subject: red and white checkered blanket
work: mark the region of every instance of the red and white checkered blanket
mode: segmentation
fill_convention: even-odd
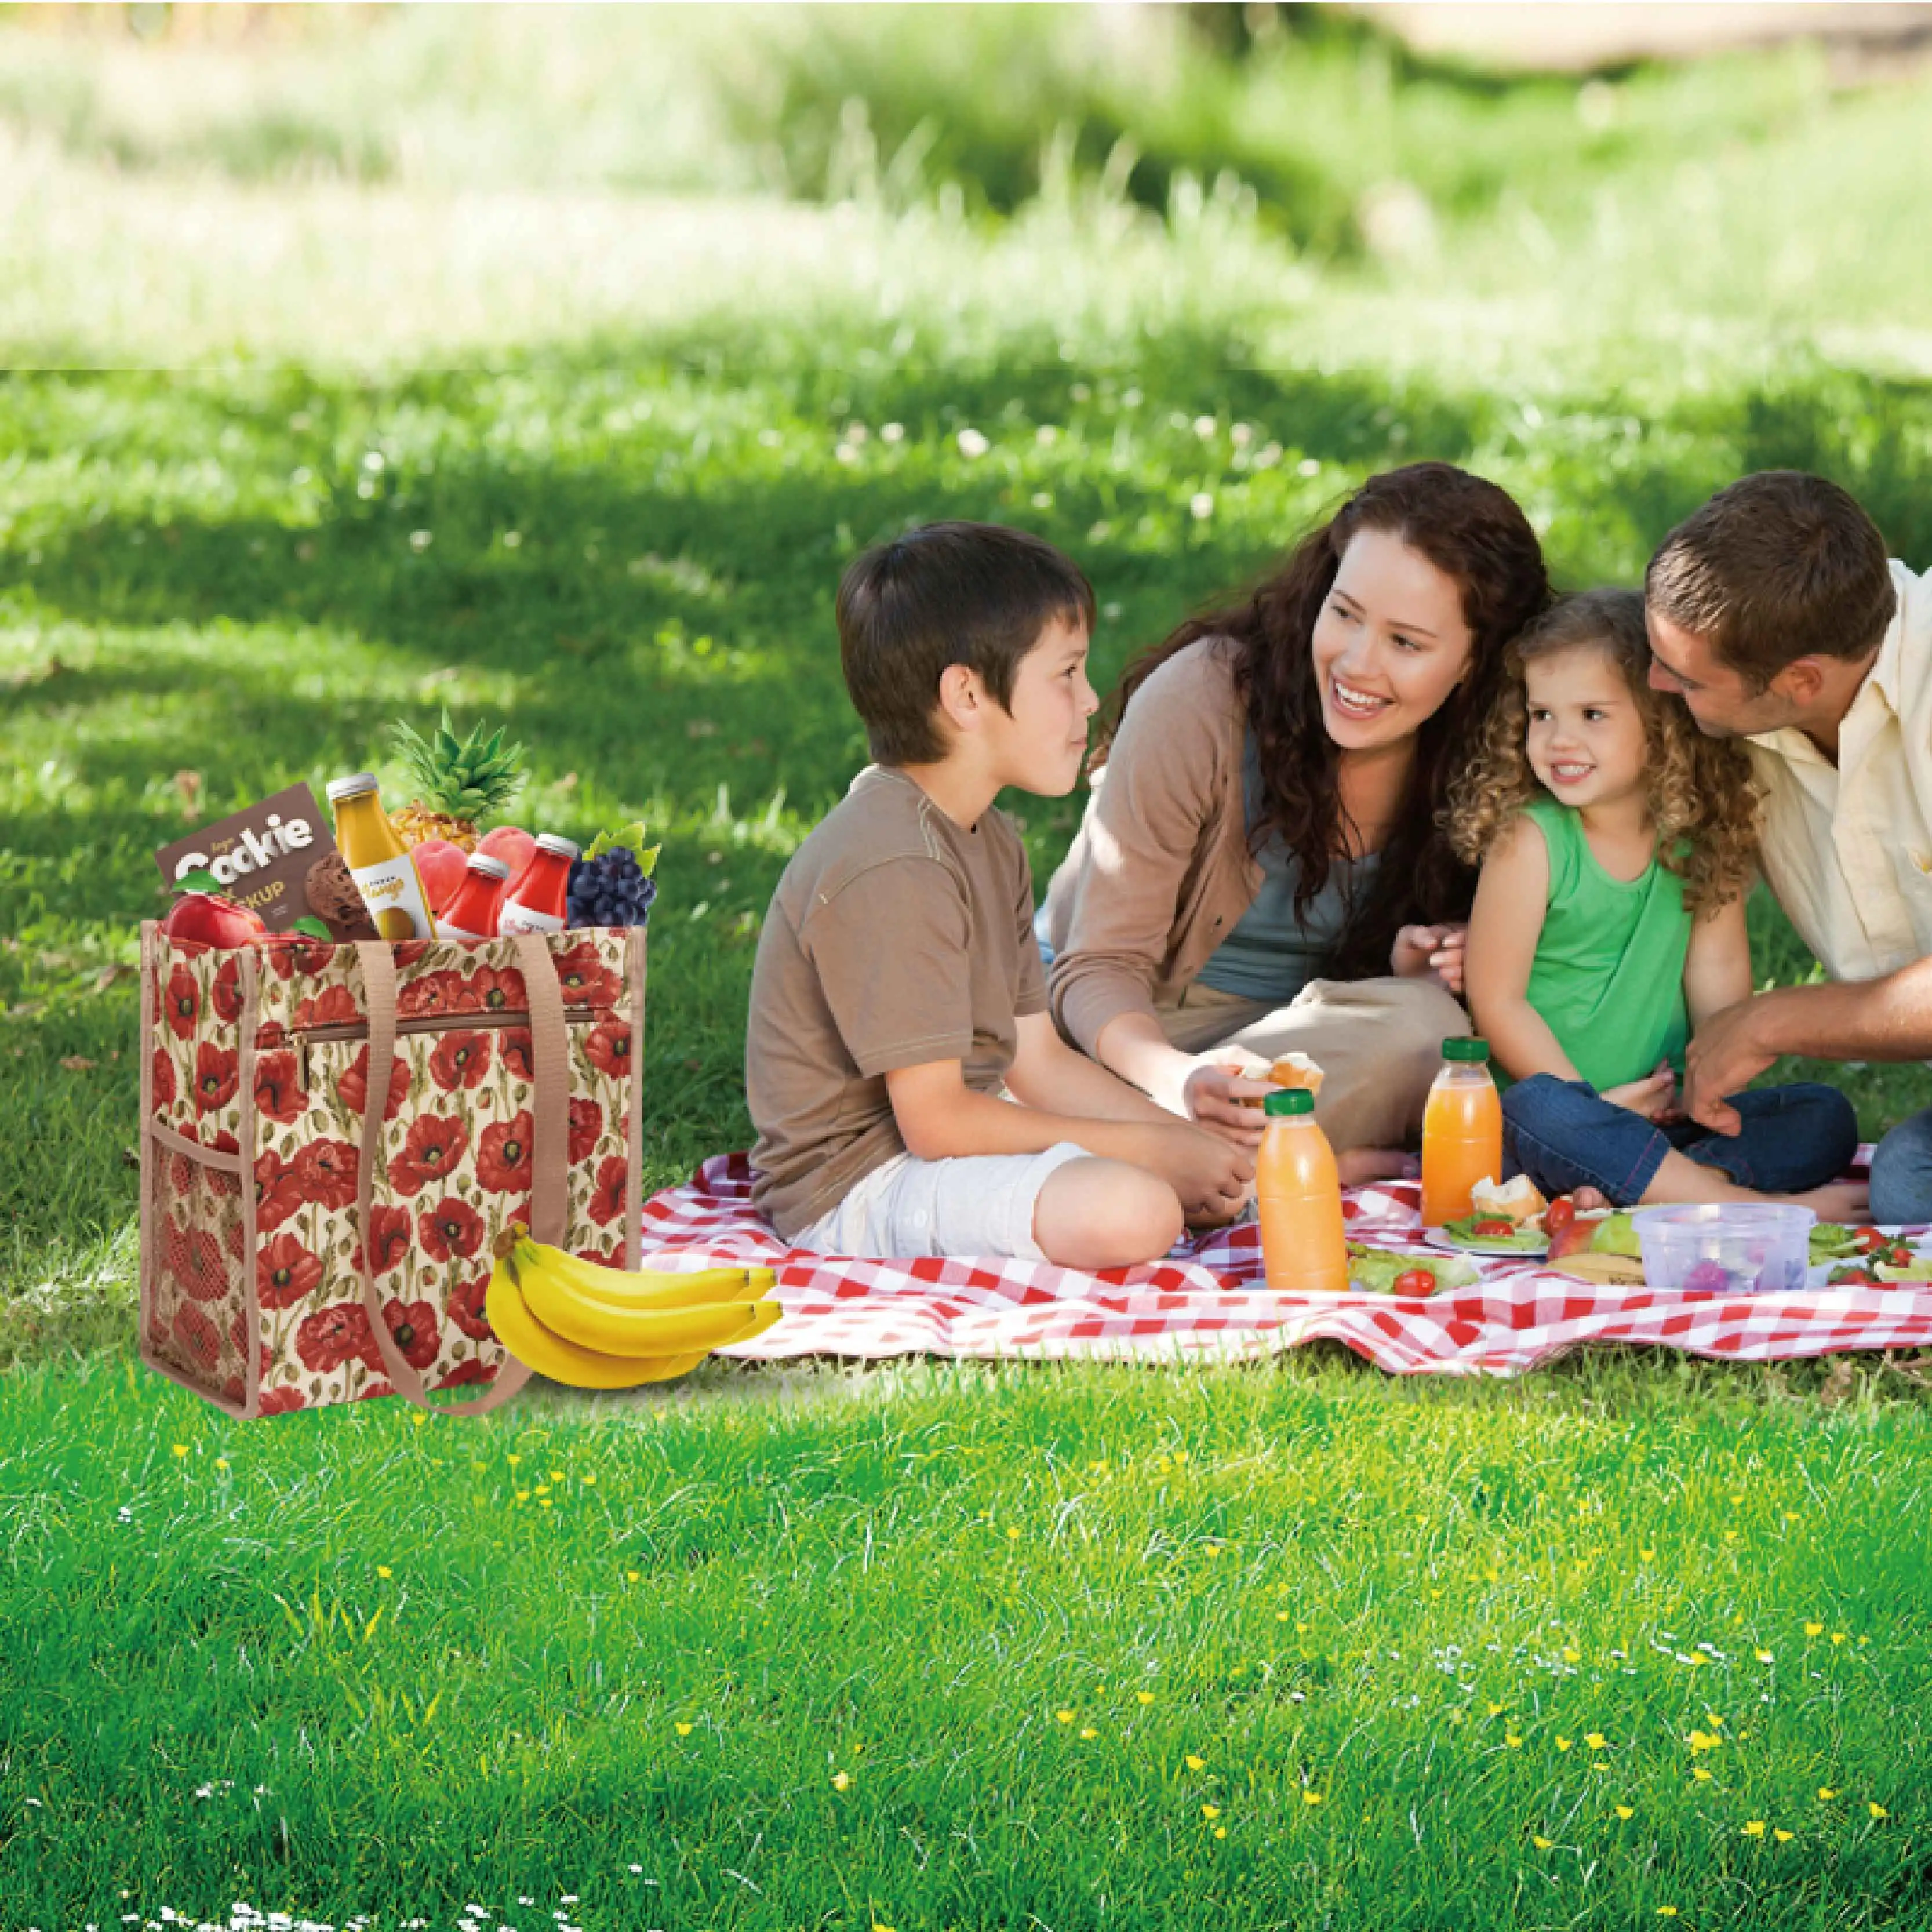
[[[1932,1346],[1932,1293],[1901,1288],[1823,1288],[1751,1296],[1598,1286],[1522,1261],[1477,1260],[1482,1278],[1475,1286],[1420,1300],[1365,1294],[1301,1295],[1271,1293],[1262,1287],[1258,1228],[1251,1222],[1201,1238],[1154,1265],[1092,1274],[999,1258],[893,1262],[829,1256],[787,1246],[752,1205],[749,1163],[736,1154],[707,1160],[690,1184],[659,1193],[644,1206],[644,1264],[681,1271],[736,1261],[774,1268],[784,1318],[760,1339],[720,1352],[740,1358],[779,1359],[818,1354],[874,1359],[914,1352],[959,1358],[1024,1357],[1138,1360],[1258,1358],[1321,1337],[1336,1339],[1390,1372],[1507,1375],[1536,1366],[1585,1341],[1654,1344],[1718,1358],[1770,1360],[1840,1351]],[[1418,1186],[1400,1182],[1349,1191],[1344,1202],[1351,1238],[1422,1253]]]

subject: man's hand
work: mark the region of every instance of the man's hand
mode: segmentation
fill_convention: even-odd
[[[1760,1039],[1760,1001],[1756,998],[1742,1000],[1718,1013],[1701,1028],[1687,1048],[1684,1108],[1690,1117],[1717,1132],[1734,1136],[1741,1131],[1742,1119],[1724,1096],[1743,1089],[1779,1056]]]
[[[1451,994],[1460,998],[1464,987],[1464,959],[1468,930],[1467,924],[1451,923],[1436,926],[1410,926],[1402,928],[1396,936],[1391,956],[1391,970],[1396,977],[1433,979]]]
[[[1676,1078],[1672,1067],[1664,1061],[1646,1078],[1602,1090],[1600,1097],[1658,1124],[1682,1118],[1676,1103]]]
[[[1224,1046],[1203,1054],[1183,1084],[1180,1098],[1187,1116],[1204,1129],[1240,1148],[1251,1149],[1259,1144],[1265,1119],[1259,1107],[1240,1104],[1244,1096],[1259,1100],[1278,1090],[1269,1077],[1270,1063],[1244,1048]]]

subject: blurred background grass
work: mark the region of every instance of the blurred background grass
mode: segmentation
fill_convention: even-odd
[[[1741,471],[1787,463],[1837,476],[1868,504],[1897,555],[1932,563],[1932,251],[1924,245],[1932,79],[1908,8],[1874,42],[1847,32],[1693,58],[1538,72],[1526,9],[1510,71],[1406,46],[1373,19],[1330,9],[1100,8],[0,9],[0,1071],[34,1128],[0,1172],[0,1357],[120,1337],[131,1286],[135,922],[158,908],[153,848],[274,788],[367,763],[392,716],[509,715],[537,754],[528,818],[577,831],[644,814],[667,837],[649,1028],[649,1185],[750,1137],[740,1094],[742,1008],[758,920],[782,861],[863,757],[838,679],[829,611],[839,568],[858,545],[934,514],[1019,521],[1066,545],[1096,581],[1102,678],[1202,600],[1250,577],[1363,472],[1422,454],[1467,463],[1520,495],[1565,581],[1632,580],[1668,526]],[[1917,1068],[1844,1072],[1873,1135],[1927,1100]],[[1774,906],[1754,907],[1760,976],[1789,981],[1814,968]],[[1073,805],[1016,800],[1042,882],[1070,832]]]

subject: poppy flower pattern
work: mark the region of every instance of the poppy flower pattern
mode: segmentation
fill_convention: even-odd
[[[297,1083],[297,1058],[292,1052],[280,1051],[259,1054],[255,1065],[255,1104],[259,1112],[272,1120],[286,1124],[298,1119],[306,1108],[306,1097]]]
[[[159,940],[154,956],[150,1100],[153,1119],[203,1148],[240,1151],[242,1175],[180,1153],[151,1160],[149,1222],[167,1261],[151,1270],[142,1332],[150,1357],[216,1398],[240,1401],[254,1347],[261,1414],[282,1414],[393,1392],[362,1294],[361,1199],[369,1052],[361,960],[353,945],[260,945],[253,1053],[245,1052],[241,956]],[[509,945],[426,942],[394,948],[400,1024],[370,1189],[368,1256],[387,1334],[430,1388],[487,1386],[506,1358],[487,1319],[491,1243],[506,1226],[530,1216],[536,1085],[526,986]],[[626,933],[574,932],[548,941],[566,980],[568,1117],[566,1247],[621,1264],[634,1164],[628,1132],[633,1011]]]
[[[479,1085],[489,1071],[493,1053],[490,1036],[486,1031],[463,1030],[442,1034],[430,1056],[430,1071],[437,1089],[445,1093],[472,1089]]]

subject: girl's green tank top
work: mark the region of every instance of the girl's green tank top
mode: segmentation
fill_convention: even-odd
[[[1684,904],[1681,879],[1654,858],[1642,874],[1628,884],[1610,876],[1592,853],[1576,811],[1544,798],[1525,808],[1546,843],[1550,873],[1548,901],[1526,992],[1528,1002],[1548,1024],[1578,1072],[1599,1090],[1645,1077],[1665,1058],[1681,1071],[1689,1031],[1683,983],[1692,920]]]

